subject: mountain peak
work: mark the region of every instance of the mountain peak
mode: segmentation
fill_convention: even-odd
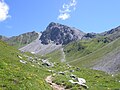
[[[56,25],[58,23],[52,22],[50,22],[48,26],[51,25]]]
[[[86,33],[84,33],[78,29],[64,25],[57,23],[52,22],[47,26],[46,30],[42,33],[42,35],[40,39],[42,42],[42,44],[48,44],[52,42],[56,43],[57,44],[63,44],[61,45],[68,44],[70,42],[83,38],[81,37]]]

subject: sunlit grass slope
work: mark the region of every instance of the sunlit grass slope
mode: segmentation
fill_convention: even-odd
[[[45,82],[44,78],[50,74],[45,70],[45,68],[39,66],[35,63],[29,62],[25,56],[24,58],[24,54],[22,54],[17,50],[10,46],[9,46],[5,43],[1,41],[0,42],[0,90],[51,90],[50,86]],[[23,60],[27,62],[26,64],[20,62],[20,58],[17,56],[21,56]]]

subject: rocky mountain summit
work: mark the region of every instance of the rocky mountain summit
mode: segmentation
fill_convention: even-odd
[[[76,40],[80,40],[85,34],[85,33],[77,29],[72,27],[68,27],[68,26],[57,23],[51,22],[46,29],[42,34],[40,38],[42,44],[56,43],[55,44],[57,45],[62,44],[63,45],[68,44],[68,43]]]

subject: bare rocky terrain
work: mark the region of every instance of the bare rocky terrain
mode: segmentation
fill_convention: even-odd
[[[57,45],[53,43],[46,45],[45,45],[40,42],[42,41],[38,39],[41,37],[41,33],[39,33],[39,36],[36,40],[29,44],[24,47],[20,48],[19,50],[23,51],[24,52],[30,52],[34,54],[38,54],[43,55],[49,53],[62,47],[62,45]]]

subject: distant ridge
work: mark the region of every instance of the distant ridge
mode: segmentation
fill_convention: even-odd
[[[9,38],[4,36],[0,36],[1,37],[1,41],[2,40],[8,43],[8,44],[17,48],[20,48],[30,43],[36,39],[37,39],[38,35],[38,33],[34,31],[30,32],[29,32],[19,35],[20,36],[15,36],[9,37]]]

